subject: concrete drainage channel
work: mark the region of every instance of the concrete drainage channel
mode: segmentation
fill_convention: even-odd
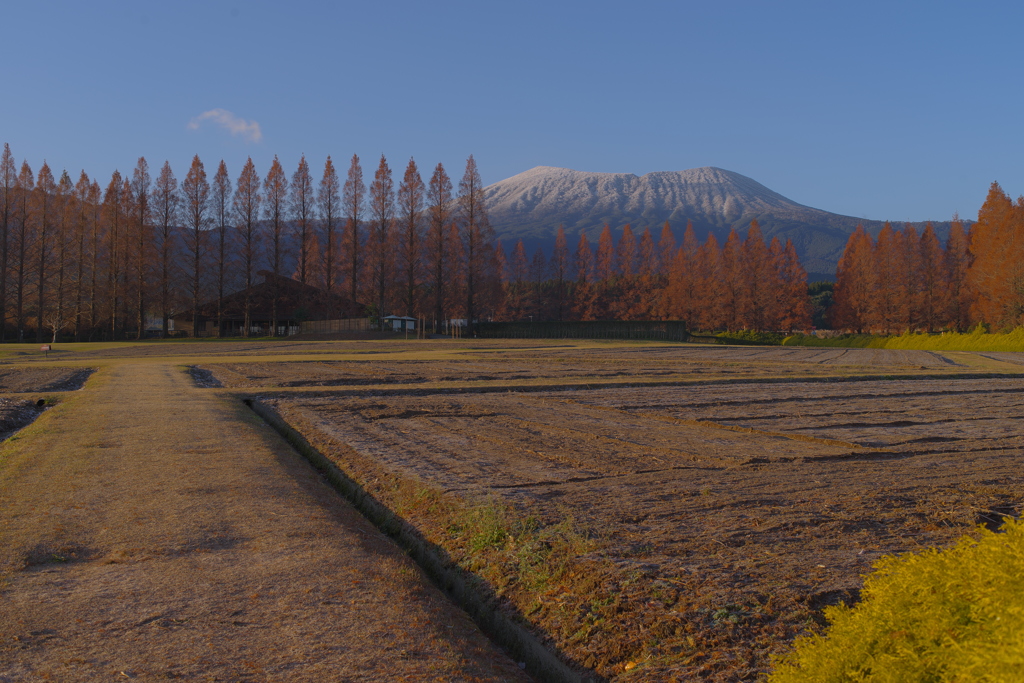
[[[21,400],[14,402],[13,407],[7,399],[0,400],[0,441],[6,441],[34,422],[40,416],[54,404],[53,399],[41,398],[35,401],[29,400]]]
[[[318,470],[324,475],[330,484],[383,533],[395,540],[449,597],[467,613],[484,632],[516,661],[524,663],[526,672],[540,680],[556,683],[596,683],[604,679],[591,672],[582,675],[569,667],[524,627],[514,622],[501,612],[488,606],[482,596],[474,590],[461,571],[447,565],[438,550],[415,534],[412,526],[369,494],[314,447],[271,408],[247,397],[243,402],[276,431]]]

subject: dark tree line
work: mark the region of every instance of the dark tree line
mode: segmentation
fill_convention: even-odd
[[[540,249],[530,259],[520,241],[508,255],[489,226],[480,174],[471,155],[457,186],[440,163],[426,182],[411,158],[398,182],[383,154],[367,186],[359,157],[352,155],[344,182],[328,156],[317,181],[304,155],[290,176],[276,157],[263,176],[249,158],[234,181],[222,160],[211,178],[196,155],[180,182],[166,161],[154,178],[142,157],[128,176],[115,171],[104,188],[83,171],[76,184],[65,171],[57,181],[45,162],[36,175],[25,161],[19,168],[6,144],[0,162],[0,310],[4,339],[72,337],[77,340],[141,338],[148,327],[164,337],[170,333],[169,319],[191,313],[193,335],[199,332],[199,312],[216,303],[216,330],[224,329],[224,295],[243,290],[244,330],[249,332],[253,301],[249,295],[262,270],[299,281],[363,306],[373,318],[394,314],[420,318],[437,331],[449,320],[685,320],[692,328],[782,330],[810,326],[806,279],[791,243],[766,242],[755,221],[743,239],[734,230],[722,246],[711,236],[701,245],[688,225],[680,244],[667,223],[656,240],[648,228],[638,235],[627,224],[616,241],[607,225],[594,248],[584,233],[573,249],[560,228],[550,258]],[[294,312],[279,310],[277,295],[271,296],[272,329]],[[282,281],[275,276],[266,280],[273,289]]]
[[[833,326],[852,331],[894,333],[908,331],[966,330],[981,325],[1004,330],[1024,326],[1024,197],[1013,200],[994,182],[975,222],[967,232],[956,216],[946,245],[942,245],[929,224],[919,236],[911,224],[897,230],[887,223],[874,239],[861,228],[851,235],[839,264],[831,317]]]
[[[888,222],[874,239],[861,228],[851,235],[839,264],[832,308],[828,316],[835,328],[859,332],[897,333],[907,331],[967,330],[981,323],[1003,330],[1024,325],[1024,279],[1021,275],[1021,245],[1024,238],[1024,199],[1013,203],[995,183],[977,221],[967,232],[956,217],[945,245],[940,242],[929,224],[919,236],[911,224],[896,230]]]
[[[595,250],[584,232],[571,252],[563,229],[559,228],[550,260],[539,249],[528,259],[522,240],[517,243],[508,259],[500,252],[498,261],[503,265],[503,288],[499,320],[682,320],[695,330],[782,330],[805,329],[811,325],[806,276],[791,241],[783,245],[776,237],[767,244],[755,220],[743,239],[734,229],[721,247],[712,234],[701,244],[688,223],[680,244],[667,222],[656,240],[648,227],[638,237],[628,223],[616,241],[608,225],[604,225]]]
[[[83,171],[76,184],[65,171],[57,181],[46,162],[35,174],[26,160],[18,167],[7,144],[0,159],[0,313],[4,339],[72,337],[77,340],[140,338],[155,321],[161,337],[169,335],[171,317],[191,310],[196,333],[200,307],[235,291],[252,289],[264,269],[364,304],[375,316],[392,313],[426,318],[437,328],[448,318],[474,318],[495,313],[494,240],[483,205],[482,183],[473,158],[469,158],[457,194],[442,164],[438,164],[427,184],[411,159],[397,188],[383,155],[369,187],[365,186],[359,157],[353,155],[344,184],[329,156],[317,183],[304,156],[290,179],[277,157],[262,178],[249,158],[234,183],[223,160],[211,180],[197,155],[180,182],[166,161],[154,180],[145,158],[140,158],[129,177],[115,171],[104,188]],[[272,329],[291,312],[278,310],[274,296]],[[248,331],[252,302],[246,297],[244,330]],[[217,329],[221,329],[225,311],[217,305]]]

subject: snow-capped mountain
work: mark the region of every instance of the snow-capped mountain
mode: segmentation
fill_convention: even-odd
[[[711,230],[721,242],[734,226],[743,236],[752,219],[757,219],[767,239],[777,235],[781,240],[792,239],[806,269],[816,275],[832,275],[849,235],[860,222],[873,234],[882,228],[881,221],[866,221],[801,205],[740,174],[715,167],[705,167],[681,171],[648,173],[644,175],[582,172],[568,169],[540,166],[484,188],[492,226],[506,247],[522,238],[529,248],[548,248],[560,224],[574,243],[582,230],[594,242],[606,221],[617,236],[628,222],[637,234],[649,226],[656,237],[665,221],[670,222],[678,240],[691,220],[701,242]],[[933,223],[941,239],[947,235],[949,223]]]

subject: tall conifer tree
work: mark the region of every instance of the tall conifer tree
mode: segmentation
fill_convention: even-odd
[[[427,189],[427,201],[428,227],[426,248],[430,282],[433,292],[433,325],[435,333],[440,333],[446,317],[449,296],[452,290],[449,276],[454,260],[454,246],[450,237],[453,214],[453,185],[442,164],[438,163],[433,173]]]
[[[949,319],[954,330],[962,332],[967,330],[970,325],[971,294],[968,282],[968,273],[970,269],[971,261],[968,237],[958,215],[954,215],[944,252],[945,270],[947,274],[949,313]]]
[[[724,325],[726,329],[734,331],[743,328],[743,309],[746,279],[745,264],[743,257],[743,246],[736,229],[731,229],[721,253],[722,271],[722,285]]]
[[[578,320],[588,321],[594,319],[595,291],[592,279],[594,266],[594,256],[585,231],[581,231],[573,259],[573,269],[575,273],[575,282],[573,290],[573,312]]]
[[[141,340],[145,333],[146,319],[148,268],[150,261],[150,250],[152,246],[150,193],[151,181],[148,164],[145,157],[140,157],[134,170],[131,182],[132,205],[134,209],[131,226],[133,233],[133,270],[135,293],[136,338]]]
[[[370,274],[371,297],[375,304],[379,329],[384,330],[384,318],[389,312],[388,307],[389,291],[393,274],[394,257],[393,226],[395,215],[395,197],[392,173],[383,153],[368,192],[370,216],[370,231],[367,238],[368,267]]]
[[[267,263],[273,277],[269,278],[271,305],[271,336],[278,336],[279,326],[280,280],[282,267],[286,255],[285,234],[288,182],[283,168],[276,155],[264,182],[264,214],[269,232],[268,238],[269,242],[266,254]]]
[[[174,275],[172,271],[176,251],[174,232],[179,220],[180,195],[177,181],[168,162],[165,161],[155,184],[151,201],[156,222],[158,247],[159,252],[158,275],[161,321],[161,338],[166,338],[169,333],[169,325],[171,310],[171,299]]]
[[[483,278],[483,272],[487,257],[491,251],[490,244],[491,229],[486,211],[483,193],[483,184],[474,158],[471,154],[467,160],[465,171],[459,185],[458,197],[460,234],[464,253],[464,267],[467,331],[472,335],[475,331],[476,301],[477,289]]]
[[[314,213],[315,197],[312,178],[309,167],[304,155],[302,155],[297,169],[292,177],[291,190],[291,210],[295,232],[296,242],[299,248],[297,267],[298,280],[304,284],[310,280],[314,266],[311,260],[312,241],[317,238],[314,223]]]
[[[192,305],[193,326],[192,334],[197,337],[200,333],[199,308],[207,249],[206,230],[209,220],[208,213],[209,209],[210,187],[204,166],[198,155],[195,155],[188,172],[181,186],[185,224],[185,243],[191,267],[189,289]]]
[[[697,267],[695,273],[697,299],[696,316],[700,329],[711,331],[726,329],[732,320],[726,305],[727,289],[723,286],[726,277],[722,250],[713,234],[709,233],[708,237],[698,250],[696,261]]]
[[[6,340],[9,248],[12,225],[14,221],[18,181],[17,170],[14,158],[10,150],[9,144],[5,143],[3,151],[0,155],[0,341]]]
[[[871,238],[861,224],[849,237],[837,269],[837,278],[834,290],[834,304],[830,312],[830,323],[834,328],[851,330],[859,333],[865,331],[871,325],[871,313],[874,303],[873,247]]]
[[[360,261],[362,246],[362,239],[360,227],[364,205],[365,186],[360,161],[358,155],[353,155],[347,177],[343,187],[342,196],[342,203],[346,217],[344,247],[346,252],[347,276],[349,280],[349,291],[350,299],[354,302],[359,301],[360,273]]]
[[[34,242],[36,250],[36,292],[37,296],[36,309],[36,343],[44,341],[46,309],[47,300],[46,296],[48,267],[52,249],[52,227],[55,217],[54,197],[56,193],[56,183],[49,165],[44,161],[39,172],[36,186],[33,194],[35,219],[34,224],[35,229]]]
[[[946,325],[949,320],[949,286],[943,249],[931,223],[927,223],[919,241],[920,269],[919,300],[918,305],[920,325],[928,332],[932,332]]]
[[[550,266],[550,270],[553,282],[553,299],[555,318],[559,321],[563,321],[568,305],[568,289],[570,258],[564,226],[560,225],[557,231]]]
[[[57,183],[56,198],[57,218],[55,228],[55,242],[53,251],[55,262],[52,268],[55,281],[54,305],[51,309],[48,325],[52,332],[52,341],[56,343],[58,334],[64,331],[69,321],[66,294],[67,277],[69,273],[69,260],[71,253],[69,241],[73,238],[76,210],[74,192],[74,184],[65,169]]]
[[[324,289],[328,292],[328,317],[332,318],[337,314],[332,308],[334,286],[338,277],[336,256],[338,251],[337,228],[341,203],[340,194],[340,183],[334,166],[329,154],[325,164],[317,195],[317,204],[320,220],[320,226],[323,236],[322,267]]]
[[[215,251],[217,296],[216,327],[218,336],[225,336],[224,323],[224,296],[230,284],[228,277],[231,267],[231,247],[229,226],[231,222],[232,186],[225,161],[221,159],[211,187],[211,202],[216,233],[215,237],[216,241]]]
[[[997,183],[993,182],[984,203],[978,212],[978,219],[971,228],[970,239],[971,264],[968,274],[968,282],[974,294],[972,313],[974,319],[999,326],[1003,325],[1006,294],[1008,282],[1007,273],[1008,239],[1013,234],[1014,214],[1013,202]]]
[[[92,181],[83,169],[74,189],[75,195],[76,218],[75,235],[75,261],[76,273],[74,279],[74,312],[75,316],[74,337],[76,342],[82,341],[84,308],[86,301],[85,297],[86,291],[87,248],[91,222],[90,218],[93,214],[93,205],[99,201],[93,198],[91,193]]]
[[[243,337],[249,337],[252,331],[251,311],[252,307],[251,291],[254,284],[254,277],[260,258],[260,235],[258,227],[262,199],[260,178],[249,156],[237,181],[233,202],[238,234],[239,254],[244,284],[243,307]]]
[[[417,292],[422,273],[423,237],[422,233],[421,216],[424,201],[425,187],[414,160],[410,158],[397,194],[398,220],[401,227],[401,237],[397,251],[400,256],[403,293],[402,300],[405,315],[411,317],[417,314]]]

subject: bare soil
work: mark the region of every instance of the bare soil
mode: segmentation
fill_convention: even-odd
[[[105,364],[80,393],[69,394],[0,450],[0,681],[190,680],[251,681],[521,681],[529,680],[426,580],[402,552],[344,503],[298,455],[236,400],[199,390],[175,364],[125,361]]]
[[[22,393],[74,391],[80,389],[94,370],[93,368],[74,368],[47,366],[28,367],[6,364],[0,366],[0,393]]]
[[[438,488],[448,496],[499,503],[549,526],[570,519],[595,541],[554,584],[529,587],[513,565],[483,568],[428,509],[411,511],[410,518],[430,538],[485,578],[509,610],[524,616],[570,660],[612,679],[747,681],[765,676],[772,654],[785,650],[797,634],[821,624],[823,606],[857,599],[862,576],[880,556],[949,544],[981,523],[995,528],[1004,515],[1018,515],[1023,503],[1024,377],[969,377],[981,361],[967,354],[891,351],[648,346],[589,348],[548,345],[502,351],[493,347],[470,349],[458,359],[337,361],[203,365],[217,381],[228,387],[260,387],[287,419],[377,496],[398,504],[396,478]],[[472,393],[451,393],[444,383],[498,381],[507,385]],[[273,387],[323,387],[302,393],[274,393]],[[557,379],[559,390],[544,390],[533,385],[539,379]],[[1000,354],[997,360],[1012,367],[1021,356]],[[857,379],[889,374],[920,379]],[[657,377],[661,386],[630,386]],[[417,390],[405,394],[390,389],[398,384]]]
[[[38,405],[38,401],[10,398],[0,398],[0,439],[6,439],[33,422],[45,410],[44,406]]]
[[[230,388],[334,387],[345,388],[391,385],[437,385],[453,382],[470,382],[482,384],[558,382],[606,384],[635,382],[724,381],[764,378],[781,379],[804,376],[854,377],[870,373],[927,374],[964,372],[970,370],[949,357],[926,351],[851,349],[816,349],[765,347],[712,347],[668,345],[595,345],[588,347],[554,343],[532,346],[519,341],[503,347],[492,342],[452,343],[459,355],[436,359],[403,359],[403,352],[415,351],[397,343],[375,352],[365,351],[366,357],[356,362],[325,359],[293,361],[285,357],[241,363],[218,363],[215,380]]]

